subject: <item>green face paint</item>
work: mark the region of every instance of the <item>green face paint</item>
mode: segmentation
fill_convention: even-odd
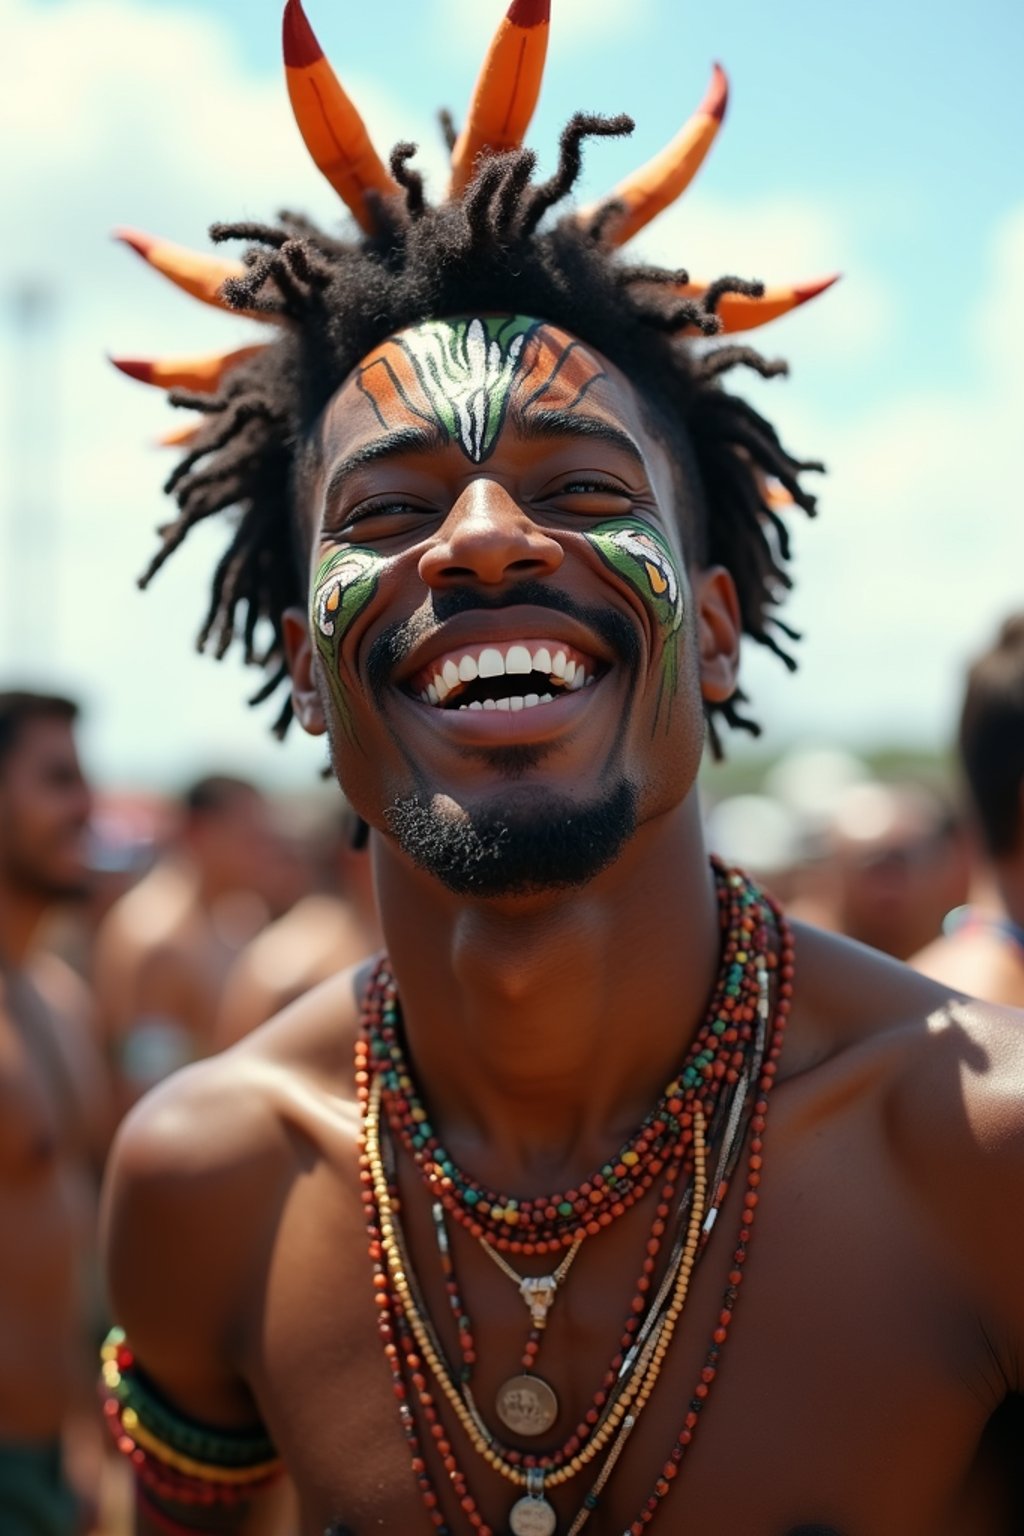
[[[659,714],[662,699],[667,696],[670,709],[675,692],[679,663],[678,637],[684,614],[679,576],[671,548],[664,536],[651,526],[624,517],[601,522],[585,531],[585,535],[605,563],[634,588],[654,617],[662,642],[662,675],[659,696]]]
[[[401,413],[437,423],[448,439],[457,442],[471,462],[479,463],[491,454],[505,418],[512,388],[520,368],[525,341],[542,323],[527,316],[494,316],[424,322],[390,339],[371,363],[359,371],[358,386],[369,396],[382,423],[388,423]]]
[[[341,681],[340,668],[340,652],[342,641],[352,623],[373,596],[377,588],[383,559],[376,551],[360,546],[345,546],[337,549],[321,562],[312,586],[311,601],[311,620],[318,650],[323,661],[328,682],[343,728],[350,739],[354,740],[354,731],[349,704]]]

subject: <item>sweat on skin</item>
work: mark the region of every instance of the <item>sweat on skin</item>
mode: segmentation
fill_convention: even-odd
[[[427,430],[443,443],[456,443],[469,462],[482,465],[493,452],[511,410],[523,421],[545,422],[547,413],[578,413],[583,432],[583,403],[591,386],[605,374],[594,354],[577,340],[535,318],[520,316],[460,317],[421,323],[384,342],[358,369],[354,380],[387,434]],[[414,693],[433,707],[512,711],[544,705],[593,681],[592,662],[538,639],[536,643],[466,648],[456,657],[441,658],[431,672],[414,680]],[[351,509],[338,533],[338,547],[319,562],[311,590],[311,625],[343,730],[353,736],[341,657],[343,639],[376,592],[391,555],[369,542],[361,542],[361,524],[388,536],[410,510],[393,495]],[[678,637],[684,618],[683,589],[673,552],[661,531],[638,515],[609,516],[606,508],[581,530],[602,561],[632,588],[646,606],[661,644],[662,698],[672,701],[678,667]],[[488,690],[484,680],[522,677],[522,686],[501,683]],[[615,487],[594,475],[593,487],[614,497]],[[477,684],[471,699],[460,699],[470,684]]]

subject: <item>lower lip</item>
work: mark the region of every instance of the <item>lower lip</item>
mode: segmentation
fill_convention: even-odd
[[[447,709],[419,702],[402,693],[403,701],[416,710],[418,718],[462,743],[489,745],[544,742],[570,729],[580,720],[605,680],[602,676],[592,684],[557,697],[550,702],[515,711]]]

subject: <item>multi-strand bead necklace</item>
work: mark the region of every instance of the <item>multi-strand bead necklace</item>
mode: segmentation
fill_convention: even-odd
[[[792,945],[782,916],[742,875],[715,867],[722,936],[722,957],[712,1002],[682,1066],[636,1133],[614,1158],[574,1189],[530,1200],[486,1189],[456,1166],[433,1131],[404,1056],[396,984],[384,960],[368,992],[355,1072],[364,1115],[361,1168],[379,1325],[420,1492],[437,1531],[450,1531],[422,1445],[430,1445],[470,1527],[490,1536],[438,1411],[437,1394],[446,1399],[475,1454],[522,1493],[508,1515],[512,1536],[552,1536],[558,1520],[543,1491],[568,1482],[607,1453],[567,1535],[576,1536],[594,1509],[659,1376],[697,1263],[711,1232],[748,1134],[748,1164],[740,1227],[718,1322],[684,1423],[632,1533],[645,1530],[678,1473],[718,1367],[738,1293],[757,1205],[765,1118],[792,990]],[[449,1213],[519,1287],[532,1319],[520,1375],[503,1385],[495,1404],[497,1418],[521,1437],[546,1433],[559,1414],[554,1392],[534,1371],[549,1310],[582,1245],[644,1197],[660,1176],[663,1180],[643,1263],[619,1347],[574,1432],[558,1447],[540,1454],[502,1445],[480,1411],[471,1386],[478,1348],[456,1279],[444,1217]],[[419,1289],[400,1221],[395,1165],[397,1147],[413,1159],[430,1194],[444,1283],[455,1320],[461,1364],[448,1361]],[[521,1275],[506,1256],[563,1254],[551,1275]],[[654,1289],[659,1255],[675,1219],[679,1227],[659,1285]],[[769,973],[776,972],[774,1018],[770,1018]]]

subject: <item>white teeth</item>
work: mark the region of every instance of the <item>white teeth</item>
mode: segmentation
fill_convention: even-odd
[[[533,668],[533,662],[529,651],[525,645],[517,644],[509,647],[505,659],[505,668],[506,674],[528,674]]]
[[[552,667],[552,663],[550,653],[546,647],[542,647],[535,652],[533,658],[533,669],[550,674]]]
[[[476,660],[472,657],[466,654],[460,661],[458,665],[458,675],[461,682],[470,682],[476,680],[478,674],[478,670]]]
[[[497,708],[497,703],[493,698],[489,698],[482,701],[484,710],[492,711]]]
[[[507,698],[503,698],[495,701],[495,708],[502,711],[510,711],[513,702]]]
[[[439,673],[434,679],[434,686],[437,697],[437,702],[442,703],[451,690],[450,686]]]
[[[573,659],[569,659],[566,663],[564,671],[564,679],[567,686],[572,686],[577,670],[577,664]]]
[[[591,686],[595,682],[595,678],[593,674],[586,676],[585,686]]]
[[[552,702],[554,697],[551,693],[547,693],[539,697],[539,703]]]
[[[439,700],[439,696],[437,688],[434,683],[429,683],[426,693],[426,697],[429,702],[434,705],[438,704]]]
[[[566,653],[561,650],[557,651],[552,659],[550,671],[553,676],[564,679],[567,661]]]
[[[478,676],[482,678],[505,675],[505,662],[501,652],[494,648],[486,648],[480,654],[477,664]]]
[[[540,697],[536,694],[531,693],[525,696],[523,700],[523,708],[529,708],[534,707],[540,703]]]
[[[460,681],[459,669],[451,659],[447,659],[444,663],[442,671],[442,677],[449,691]]]
[[[577,671],[571,682],[567,682],[567,687],[569,691],[578,691],[585,686],[586,676],[581,666]]]
[[[512,712],[516,712],[521,711],[524,706],[524,701],[522,696],[512,696],[509,701],[509,707]]]
[[[467,706],[470,710],[479,711],[483,709],[483,703],[480,701],[474,700]]]

